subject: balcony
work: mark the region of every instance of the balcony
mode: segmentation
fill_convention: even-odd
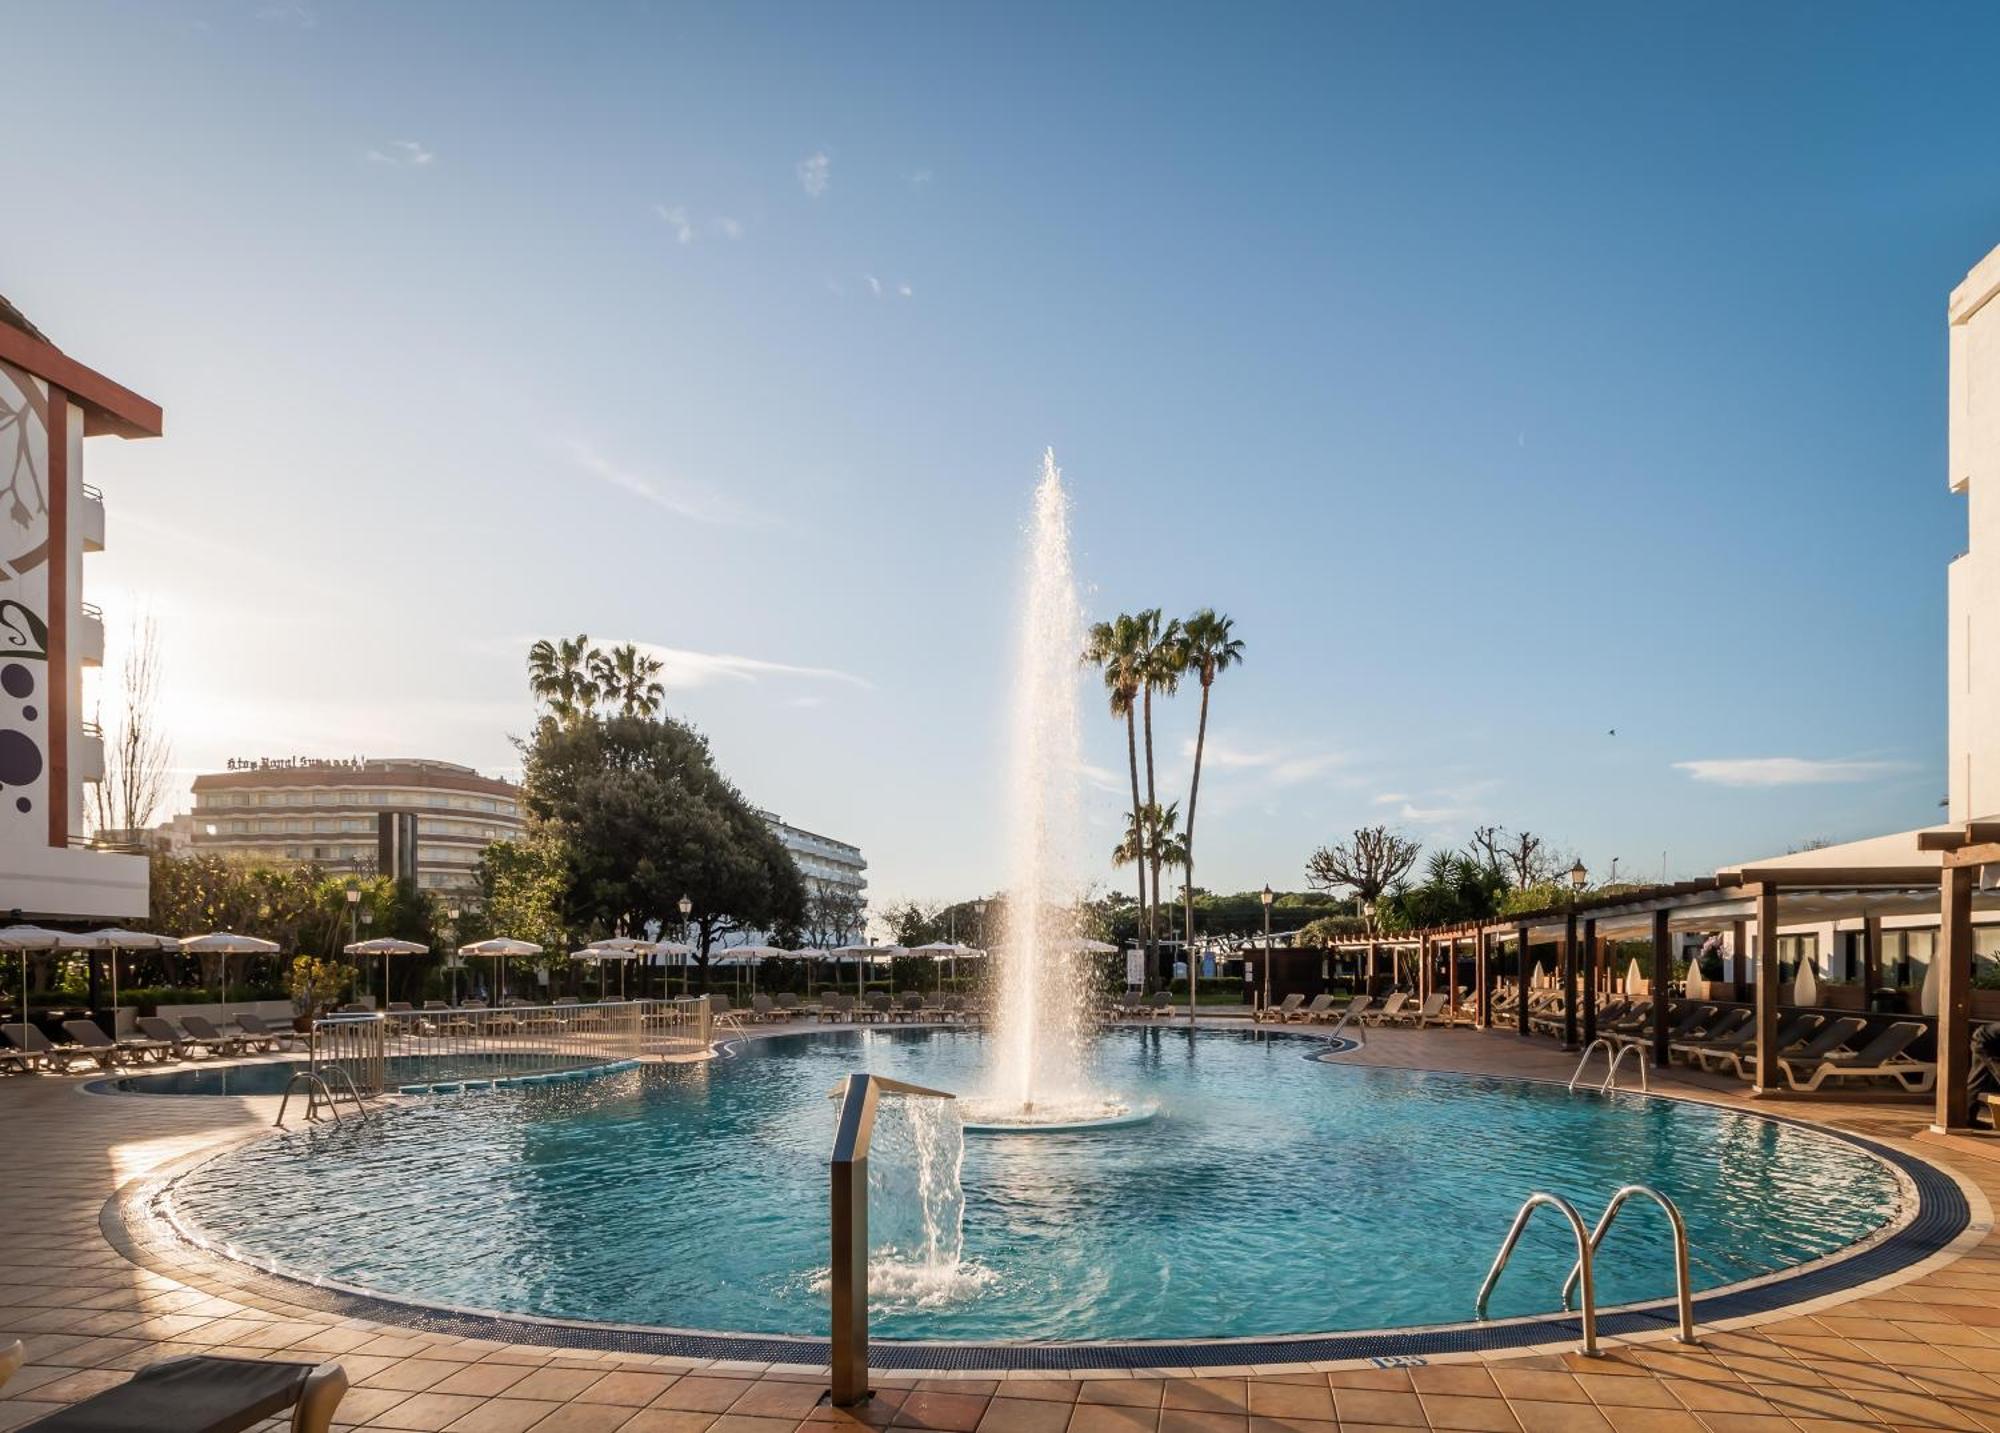
[[[104,496],[101,491],[86,482],[82,487],[83,499],[79,526],[81,534],[82,550],[87,553],[104,551],[106,523]]]
[[[87,783],[101,782],[105,778],[106,756],[105,741],[101,727],[93,722],[83,722],[81,726],[81,737],[71,756],[79,779]]]
[[[86,666],[101,666],[104,660],[105,644],[105,629],[102,609],[93,604],[86,602],[81,604],[80,614],[81,618],[76,636],[76,649],[79,661]]]

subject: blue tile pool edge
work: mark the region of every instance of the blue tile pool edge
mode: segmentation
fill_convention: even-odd
[[[298,1274],[251,1260],[182,1225],[171,1208],[170,1188],[181,1175],[227,1150],[272,1133],[261,1130],[203,1151],[123,1187],[102,1208],[99,1227],[116,1250],[143,1268],[192,1264],[232,1285],[266,1289],[274,1299],[339,1317],[356,1317],[422,1332],[561,1348],[809,1367],[830,1363],[830,1346],[825,1338],[768,1334],[736,1334],[593,1322],[422,1304]],[[1580,1340],[1580,1317],[1550,1314],[1499,1321],[1368,1331],[1220,1339],[987,1342],[870,1340],[870,1364],[879,1371],[1075,1371],[1421,1361],[1428,1357],[1523,1351]],[[1800,1118],[1731,1107],[1728,1111],[1834,1138],[1885,1163],[1910,1183],[1917,1206],[1903,1222],[1845,1249],[1795,1268],[1694,1296],[1697,1328],[1765,1315],[1855,1289],[1909,1268],[1950,1248],[1973,1224],[1973,1208],[1958,1179],[1929,1161],[1849,1132]],[[1599,1312],[1600,1338],[1670,1334],[1677,1320],[1671,1298]],[[1490,1077],[1426,1070],[1428,1074],[1467,1079]],[[1682,1100],[1713,1110],[1722,1108],[1701,1100]]]

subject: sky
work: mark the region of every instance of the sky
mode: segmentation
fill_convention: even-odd
[[[1486,822],[1543,833],[1601,875],[1682,876],[1801,845],[1933,823],[1944,791],[1944,576],[1966,523],[1945,482],[1946,295],[2000,236],[2000,9],[1946,4],[689,5],[76,0],[11,9],[1,155],[0,289],[70,354],[164,405],[162,440],[93,442],[86,472],[108,494],[109,540],[85,575],[118,652],[137,613],[158,622],[176,763],[186,777],[238,755],[426,756],[509,774],[532,718],[522,654],[539,635],[640,641],[666,653],[670,711],[697,724],[752,802],[865,849],[876,900],[963,898],[1001,886],[1012,634],[1031,493],[1044,447],[1063,465],[1087,612],[1213,607],[1234,617],[1247,661],[1216,685],[1197,832],[1203,886],[1300,888],[1311,848],[1379,820],[1437,847]],[[1089,840],[1108,854],[1118,823],[1124,732],[1086,693]],[[1164,785],[1184,785],[1196,703],[1185,693],[1156,714]]]

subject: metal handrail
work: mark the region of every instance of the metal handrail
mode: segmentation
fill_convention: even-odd
[[[1654,1201],[1667,1215],[1673,1237],[1679,1326],[1678,1340],[1687,1344],[1698,1344],[1693,1319],[1688,1241],[1684,1220],[1673,1200],[1651,1187],[1640,1183],[1623,1186],[1614,1194],[1590,1236],[1590,1249],[1595,1254],[1618,1213],[1631,1196],[1642,1195]],[[1573,1267],[1563,1287],[1562,1300],[1564,1308],[1568,1308],[1572,1291],[1583,1269],[1580,1265]]]
[[[1519,1208],[1509,1232],[1476,1297],[1476,1317],[1484,1320],[1490,1295],[1535,1209],[1544,1206],[1556,1209],[1570,1225],[1577,1244],[1577,1263],[1582,1283],[1582,1354],[1589,1357],[1599,1357],[1596,1332],[1596,1301],[1593,1267],[1593,1247],[1581,1216],[1569,1201],[1557,1195],[1538,1191],[1530,1195]]]
[[[870,1398],[868,1363],[868,1155],[879,1096],[884,1093],[928,1098],[953,1099],[951,1094],[868,1073],[852,1073],[828,1094],[842,1101],[830,1163],[831,1301],[831,1403],[837,1407],[852,1407]]]
[[[1615,1043],[1606,1037],[1599,1037],[1586,1045],[1567,1087],[1571,1091],[1575,1090],[1594,1052],[1601,1048],[1606,1052],[1607,1072],[1604,1082],[1597,1087],[1601,1092],[1616,1089],[1616,1077],[1619,1066],[1628,1054],[1634,1055],[1639,1074],[1639,1089],[1649,1093],[1649,1078],[1644,1057],[1637,1045]]]
[[[1352,1027],[1357,1037],[1355,1041],[1357,1048],[1364,1048],[1367,1042],[1366,1023],[1354,1017],[1351,1000],[1349,1007],[1343,1011],[1340,1017],[1328,1030],[1327,1037],[1329,1041],[1342,1036],[1349,1027],[1350,1021],[1354,1022]]]
[[[341,1122],[338,1096],[320,1073],[310,1070],[295,1071],[288,1079],[274,1125],[282,1128],[294,1089],[302,1083],[306,1086],[308,1099],[306,1118],[310,1123],[317,1118],[317,1112],[322,1102],[332,1113],[335,1123]],[[371,1116],[351,1077],[344,1070],[333,1069],[328,1072],[340,1075],[347,1085],[347,1094],[364,1124]]]

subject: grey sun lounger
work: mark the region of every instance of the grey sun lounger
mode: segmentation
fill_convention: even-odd
[[[127,1064],[147,1061],[160,1062],[173,1052],[171,1044],[148,1039],[120,1041],[112,1039],[91,1019],[73,1019],[62,1022],[64,1030],[78,1046],[98,1057],[106,1069],[115,1064]]]
[[[1754,1059],[1758,1044],[1757,1023],[1752,1019],[1726,1036],[1685,1043],[1683,1049],[1690,1063],[1719,1072],[1730,1067],[1743,1074],[1742,1061],[1746,1058]],[[1798,1012],[1779,1023],[1775,1047],[1781,1052],[1790,1050],[1808,1040],[1824,1023],[1824,1017],[1810,1012]]]
[[[1844,1016],[1812,1028],[1795,1040],[1787,1042],[1781,1029],[1778,1050],[1781,1058],[1811,1064],[1847,1050],[1847,1042],[1866,1027],[1866,1020],[1856,1016]],[[1719,1070],[1726,1064],[1739,1078],[1752,1079],[1755,1073],[1756,1044],[1754,1038],[1747,1045],[1731,1051],[1727,1059],[1719,1061],[1715,1067]]]
[[[190,1038],[208,1049],[212,1055],[225,1056],[240,1055],[243,1051],[245,1043],[241,1037],[225,1034],[216,1028],[206,1017],[195,1015],[182,1016],[181,1023]]]
[[[1857,1052],[1850,1055],[1829,1055],[1812,1066],[1799,1057],[1779,1056],[1779,1067],[1789,1087],[1804,1092],[1815,1091],[1827,1080],[1887,1076],[1911,1094],[1930,1090],[1936,1082],[1937,1064],[1907,1059],[1902,1053],[1927,1031],[1925,1025],[1912,1021],[1892,1022]]]
[[[1710,1025],[1696,1034],[1668,1041],[1670,1052],[1682,1054],[1692,1060],[1691,1050],[1702,1045],[1727,1040],[1746,1027],[1754,1031],[1754,1011],[1738,1008],[1724,1012]]]
[[[1358,1022],[1368,1025],[1380,1025],[1400,1014],[1409,999],[1408,992],[1396,991],[1388,995],[1381,1005],[1366,1011],[1356,1017]]]
[[[10,1023],[0,1027],[0,1035],[31,1064],[60,1073],[65,1071],[75,1062],[103,1064],[89,1052],[72,1045],[56,1045],[37,1027],[20,1023]]]
[[[1255,1013],[1253,1018],[1257,1023],[1274,1022],[1281,1023],[1288,1020],[1303,1007],[1305,998],[1302,994],[1295,993],[1287,995],[1277,1006],[1267,1006]]]
[[[259,1016],[251,1012],[239,1012],[235,1017],[236,1024],[243,1037],[244,1044],[251,1049],[268,1052],[295,1042],[292,1031],[272,1028]]]
[[[145,1367],[127,1381],[25,1426],[47,1433],[240,1433],[291,1410],[291,1433],[326,1433],[349,1383],[339,1363],[308,1364],[203,1355],[172,1358]]]

